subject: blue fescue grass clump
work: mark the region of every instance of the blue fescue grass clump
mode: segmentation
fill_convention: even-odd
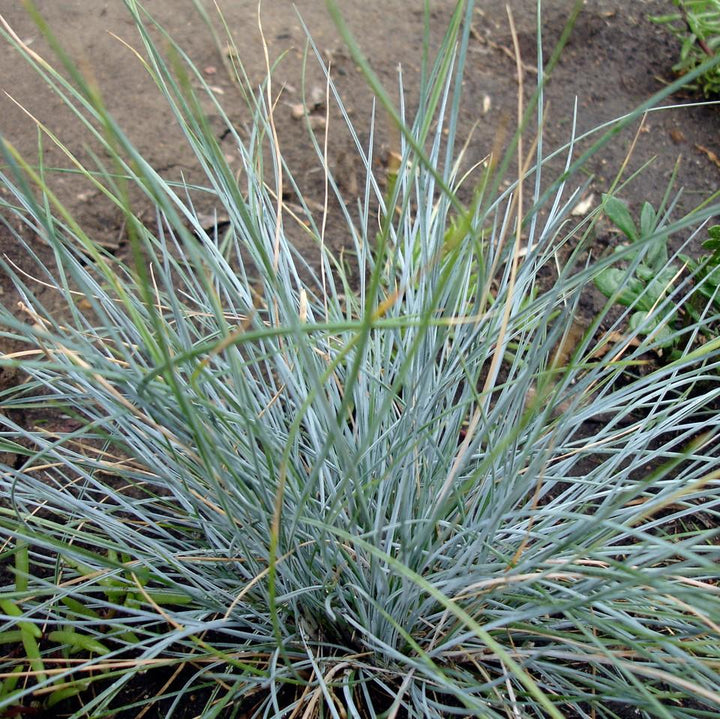
[[[674,330],[678,358],[650,365],[647,359],[667,341],[646,328],[662,325],[698,293],[690,276],[674,277],[647,313],[647,326],[627,326],[635,305],[609,316],[617,296],[577,337],[577,307],[582,292],[619,257],[586,260],[598,211],[580,221],[571,214],[583,190],[571,181],[588,156],[574,160],[575,138],[570,138],[564,174],[548,178],[542,135],[529,156],[530,110],[542,129],[543,57],[534,105],[517,109],[520,129],[510,151],[524,170],[503,190],[508,162],[498,157],[466,176],[457,142],[461,81],[473,7],[459,2],[435,62],[424,69],[417,114],[393,108],[350,37],[349,48],[402,135],[399,168],[386,189],[376,174],[374,142],[362,144],[350,123],[365,184],[357,208],[340,202],[357,263],[351,280],[323,242],[323,219],[300,198],[302,213],[283,205],[281,183],[293,184],[274,133],[272,84],[245,88],[253,120],[242,137],[226,119],[244,163],[240,183],[230,170],[190,88],[203,77],[172,43],[171,62],[162,56],[151,20],[135,0],[126,0],[143,40],[145,64],[174,112],[207,177],[204,188],[175,185],[152,169],[105,110],[99,96],[68,63],[64,76],[5,30],[113,160],[113,169],[75,169],[124,211],[135,261],[124,265],[91,238],[52,194],[49,171],[24,161],[5,140],[2,207],[17,241],[35,233],[52,247],[57,262],[37,265],[34,278],[3,261],[21,296],[25,317],[2,311],[3,336],[24,347],[3,357],[3,366],[21,367],[25,381],[3,392],[2,447],[21,458],[3,469],[0,525],[14,580],[2,588],[0,640],[24,647],[3,660],[1,709],[37,700],[52,705],[80,693],[73,717],[109,717],[125,701],[138,716],[162,698],[164,715],[182,717],[190,697],[205,701],[202,717],[613,717],[628,709],[646,717],[712,716],[720,706],[720,592],[716,585],[720,465],[716,422],[720,341],[700,342],[709,313]],[[718,208],[706,206],[674,222],[670,210],[656,232],[690,241]],[[205,230],[189,198],[198,190],[210,194],[230,222],[225,233]],[[123,693],[137,676],[163,673],[156,695],[136,700]],[[24,407],[61,419],[60,428],[18,425],[11,410]],[[307,264],[288,239],[299,228],[316,242],[319,264]],[[657,100],[597,132],[596,152]],[[142,189],[157,211],[143,222],[128,201],[129,185]],[[62,311],[50,312],[37,295],[40,282],[63,297]],[[315,143],[330,193],[339,194],[320,143]]]

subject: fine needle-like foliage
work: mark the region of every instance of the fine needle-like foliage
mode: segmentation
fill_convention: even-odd
[[[26,273],[3,259],[21,297],[24,314],[2,310],[2,336],[15,347],[1,363],[21,370],[21,383],[2,393],[1,448],[19,458],[1,472],[3,557],[13,573],[0,592],[2,659],[0,709],[18,713],[35,701],[79,717],[127,716],[278,717],[711,717],[720,712],[720,589],[716,586],[720,488],[717,421],[720,342],[703,334],[714,305],[677,325],[672,320],[698,292],[690,274],[673,277],[648,308],[643,291],[619,311],[613,296],[592,323],[577,333],[577,305],[602,271],[622,258],[592,256],[593,227],[603,207],[581,220],[571,214],[584,187],[573,185],[576,169],[662,98],[585,137],[581,155],[574,137],[553,156],[544,145],[542,92],[547,67],[538,42],[538,91],[526,108],[519,74],[518,132],[505,157],[490,157],[484,168],[465,168],[457,124],[473,3],[459,2],[438,53],[423,69],[417,111],[392,106],[331,4],[340,32],[401,137],[399,165],[386,184],[377,169],[373,117],[368,118],[369,142],[361,142],[328,75],[329,97],[344,114],[365,180],[359,203],[343,202],[320,141],[309,131],[329,192],[337,194],[353,260],[334,257],[324,245],[324,217],[305,201],[283,160],[273,121],[273,83],[254,89],[237,68],[252,120],[239,131],[216,105],[243,158],[239,178],[229,167],[193,90],[204,78],[135,0],[125,0],[142,40],[141,59],[173,111],[206,177],[202,186],[185,186],[156,173],[106,111],[99,94],[56,47],[62,74],[5,27],[2,31],[72,109],[109,162],[89,168],[66,150],[69,166],[123,211],[134,258],[125,265],[97,243],[56,199],[41,143],[62,141],[42,126],[39,159],[30,164],[4,140],[0,203],[7,230],[33,255],[25,238],[36,235],[53,248],[56,263]],[[689,245],[719,207],[710,205],[675,220],[670,199],[648,198],[658,210],[656,229],[627,252],[626,284],[657,235]],[[207,231],[192,202],[199,192],[211,196],[229,224]],[[301,236],[316,243],[319,262],[304,260],[289,238]],[[156,214],[141,217],[130,200],[140,189]],[[39,289],[63,299],[59,311],[44,306]],[[293,187],[301,206],[284,204],[282,187]],[[627,325],[640,307],[646,321]],[[564,155],[562,175],[548,175]],[[16,421],[20,407],[33,421]]]

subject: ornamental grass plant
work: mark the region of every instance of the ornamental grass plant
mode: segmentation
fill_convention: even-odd
[[[417,111],[392,104],[330,3],[349,50],[402,138],[397,171],[386,179],[377,165],[373,114],[366,143],[350,120],[328,73],[327,87],[353,135],[364,182],[359,203],[344,202],[319,139],[308,129],[329,194],[337,197],[355,260],[351,271],[324,244],[325,216],[304,200],[276,143],[271,79],[256,89],[239,72],[253,120],[242,132],[232,125],[199,71],[135,0],[125,0],[142,40],[142,61],[172,109],[206,177],[192,188],[162,177],[133,147],[96,92],[59,50],[63,74],[28,47],[5,24],[3,32],[71,108],[112,162],[90,167],[67,155],[78,174],[123,210],[133,253],[126,264],[104,249],[56,199],[42,156],[30,163],[4,139],[0,203],[6,227],[32,256],[26,237],[36,234],[54,250],[55,264],[38,263],[32,276],[3,259],[26,311],[1,310],[2,336],[21,348],[3,355],[2,366],[20,368],[24,381],[2,392],[1,447],[19,458],[0,475],[2,555],[12,574],[0,591],[2,659],[0,712],[40,705],[59,716],[268,717],[711,717],[720,711],[720,590],[717,585],[720,466],[717,421],[720,340],[707,340],[700,330],[718,319],[709,300],[693,321],[672,322],[684,305],[699,296],[691,273],[674,277],[648,310],[643,295],[618,311],[614,296],[577,336],[577,305],[601,272],[623,258],[588,255],[602,206],[582,219],[572,214],[585,187],[577,175],[590,157],[663,99],[660,95],[627,116],[551,152],[543,141],[543,86],[556,57],[543,58],[538,4],[538,83],[532,102],[518,101],[518,131],[506,154],[467,171],[457,130],[473,3],[458,3],[436,57],[423,68]],[[656,228],[628,251],[627,282],[657,236],[688,246],[720,208],[708,203],[676,219],[670,193],[650,200],[658,209]],[[193,89],[198,83],[214,102],[243,159],[240,180],[230,169]],[[226,230],[206,230],[190,198],[205,192],[228,218]],[[63,420],[58,429],[14,420],[19,408]],[[314,241],[321,260],[311,265],[289,239],[300,232]],[[151,200],[156,216],[141,218],[131,202],[131,187]],[[39,287],[50,287],[64,299],[55,312],[41,302]],[[282,183],[297,190],[301,210],[284,205]],[[657,362],[670,332],[677,355]],[[646,322],[627,324],[640,306]],[[133,692],[151,681],[153,692]]]

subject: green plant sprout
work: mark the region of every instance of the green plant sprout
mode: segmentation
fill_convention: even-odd
[[[684,255],[680,255],[694,277],[700,294],[699,301],[690,303],[687,308],[693,319],[699,320],[704,309],[709,302],[716,310],[720,310],[720,225],[713,225],[708,230],[709,238],[702,243],[703,248],[711,251],[697,259]]]
[[[654,311],[669,294],[678,278],[678,264],[668,261],[668,232],[664,230],[661,221],[651,203],[645,202],[642,207],[639,226],[636,225],[626,205],[617,197],[604,195],[602,207],[607,217],[623,234],[629,242],[630,250],[620,246],[616,249],[629,269],[613,266],[605,267],[595,278],[595,286],[606,296],[619,304],[633,309],[628,322],[630,330],[653,338],[661,348],[670,345],[677,337],[673,329],[678,314],[672,311],[659,318]]]
[[[76,578],[96,581],[103,601],[112,609],[95,609],[86,602],[81,602],[68,595],[59,598],[64,607],[65,623],[55,627],[24,621],[23,602],[27,594],[31,567],[28,543],[20,540],[13,551],[15,559],[15,591],[0,593],[0,611],[19,628],[0,630],[0,645],[22,644],[30,671],[35,681],[48,684],[43,705],[49,708],[78,695],[87,690],[93,681],[98,682],[107,679],[101,671],[94,678],[53,681],[43,660],[47,650],[41,651],[40,644],[50,647],[55,657],[62,656],[70,662],[80,656],[88,658],[106,656],[111,652],[103,637],[112,642],[113,634],[102,630],[108,617],[124,610],[137,610],[148,606],[178,608],[189,603],[189,599],[186,594],[164,590],[156,591],[148,586],[149,578],[141,572],[134,572],[129,557],[124,556],[121,563],[113,550],[109,550],[107,559],[117,566],[128,567],[123,572],[108,571],[99,577],[97,571],[87,564],[67,558],[62,564],[65,571],[74,569]],[[23,671],[23,664],[18,664],[10,675],[0,682],[0,701],[13,696]],[[119,633],[121,640],[130,644],[140,644],[139,636],[130,631]],[[94,633],[80,630],[78,626],[88,626]],[[54,661],[53,666],[57,674],[58,662]]]
[[[703,335],[716,335],[716,326],[707,319],[720,311],[720,226],[709,227],[710,238],[702,244],[712,252],[696,260],[679,252],[676,259],[669,261],[668,252],[669,235],[654,208],[648,201],[642,207],[639,225],[635,223],[625,203],[616,197],[604,195],[602,207],[607,217],[623,234],[628,241],[628,246],[617,246],[615,253],[621,260],[601,270],[595,278],[595,286],[610,300],[633,310],[627,321],[629,329],[652,338],[660,350],[673,347],[680,337],[675,330],[684,324],[704,321],[701,331]],[[688,301],[677,304],[669,298],[682,281],[692,277],[696,292]],[[660,319],[655,311],[659,305],[668,305],[669,311]]]
[[[684,75],[702,65],[706,68],[698,77],[686,84],[690,89],[699,90],[707,97],[720,95],[720,0],[674,0],[674,4],[679,7],[679,12],[652,17],[653,21],[668,27],[672,34],[681,41],[680,58],[673,69],[677,74]]]

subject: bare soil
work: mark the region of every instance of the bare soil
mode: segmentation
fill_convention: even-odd
[[[578,107],[578,134],[630,111],[672,80],[671,67],[677,55],[676,41],[647,17],[669,11],[670,0],[589,0],[583,10],[545,94],[548,102],[546,144],[557,148],[569,141],[575,101]],[[169,180],[192,179],[199,169],[170,112],[136,57],[121,40],[138,49],[142,44],[123,2],[106,0],[35,0],[60,43],[97,84],[110,110],[147,160]],[[635,137],[636,143],[626,174],[652,158],[653,163],[622,192],[637,215],[643,200],[659,201],[678,163],[676,188],[684,188],[677,214],[690,210],[720,187],[720,107],[679,107],[695,98],[677,95],[666,103],[677,108],[652,114],[609,144],[587,167],[593,174],[589,190],[597,199],[621,168]],[[279,95],[276,116],[281,147],[292,170],[309,197],[322,201],[322,173],[302,123],[294,117],[293,106],[302,103],[302,69],[307,35],[300,16],[323,58],[331,63],[335,83],[362,137],[367,138],[372,96],[344,48],[322,0],[296,0],[297,12],[290,0],[265,0],[260,17],[270,59],[282,57],[274,73],[274,89]],[[500,128],[515,123],[518,84],[505,0],[478,0],[466,77],[461,136],[473,135],[468,148],[467,164],[481,160],[492,148]],[[0,109],[0,131],[32,164],[38,152],[36,121],[45,125],[78,157],[87,159],[87,133],[41,78],[7,42],[0,45]],[[340,4],[348,24],[386,87],[397,97],[399,65],[410,108],[415,97],[421,61],[423,24],[422,3],[396,0],[343,0]],[[146,7],[188,53],[218,94],[232,120],[240,125],[249,119],[246,106],[227,69],[227,60],[188,0],[145,0]],[[121,214],[70,173],[56,176],[53,186],[84,229],[123,257],[127,251]],[[235,0],[220,3],[250,79],[259,85],[267,73],[255,0]],[[359,191],[353,144],[335,108],[330,113],[330,159],[342,188],[349,195]],[[509,0],[526,66],[535,65],[535,0]],[[41,35],[18,2],[1,3],[0,14],[17,35],[45,58],[53,57]],[[543,21],[545,53],[548,58],[574,4],[573,0],[546,0]],[[26,249],[0,224],[0,251],[21,267],[31,268]],[[432,42],[438,44],[455,0],[432,0]],[[305,85],[311,94],[326,85],[313,57],[307,63]],[[66,155],[44,139],[45,164],[50,167],[69,167]],[[224,137],[224,128],[208,104],[208,112],[229,159],[239,165],[236,149]],[[380,116],[379,147],[387,153],[398,141]],[[1,300],[10,306],[17,301],[8,277],[0,276]],[[51,263],[51,250],[31,236],[25,236],[34,251]],[[330,242],[337,246],[346,241],[338,225],[331,224]],[[51,308],[56,300],[49,289],[38,291],[40,300]],[[210,214],[215,210],[210,200],[198,210]],[[526,83],[533,84],[532,69],[526,70]],[[164,716],[160,708],[144,717]],[[15,380],[0,377],[2,387]],[[204,0],[210,14],[214,3]]]
[[[670,0],[605,0],[586,3],[547,90],[546,146],[559,147],[570,139],[574,102],[578,102],[578,134],[632,110],[672,79],[671,67],[677,54],[676,41],[647,18],[669,10]],[[37,6],[60,42],[84,73],[94,79],[107,105],[146,159],[169,180],[192,179],[198,166],[169,110],[138,60],[123,42],[140,49],[141,43],[124,3],[73,0],[37,0]],[[362,138],[367,136],[372,98],[357,68],[352,63],[321,0],[300,0],[295,11],[291,0],[265,2],[260,16],[271,62],[282,57],[274,73],[274,89],[279,96],[276,118],[282,151],[305,193],[322,200],[322,173],[302,122],[293,117],[293,106],[302,103],[303,56],[309,31],[320,53],[332,64],[333,76]],[[677,108],[649,115],[640,130],[627,174],[651,158],[654,162],[622,192],[636,210],[644,200],[659,201],[679,160],[676,188],[684,190],[677,212],[690,210],[720,186],[720,107]],[[478,0],[466,77],[461,137],[473,132],[466,159],[468,165],[484,158],[493,146],[501,127],[514,127],[518,86],[505,0]],[[87,159],[88,133],[50,91],[40,76],[7,42],[0,47],[0,103],[0,132],[32,163],[38,155],[38,138],[34,120],[48,126],[78,158]],[[412,107],[421,61],[423,24],[422,3],[369,0],[360,4],[346,0],[340,3],[348,24],[390,93],[397,95],[400,65],[408,103]],[[188,53],[213,86],[231,118],[239,126],[248,119],[248,110],[227,70],[228,62],[188,0],[147,0],[147,8]],[[70,173],[55,177],[53,187],[87,232],[124,255],[125,241],[122,214]],[[267,73],[255,0],[239,0],[221,4],[249,77],[259,85]],[[330,114],[330,160],[341,186],[348,196],[359,190],[353,143],[336,109]],[[594,174],[590,190],[597,198],[620,170],[638,127],[633,127],[609,144],[587,167]],[[510,1],[527,72],[525,85],[532,86],[535,60],[535,0]],[[1,13],[20,38],[45,57],[53,58],[40,33],[19,3],[10,3]],[[573,7],[573,0],[544,2],[544,50],[548,58]],[[454,0],[433,0],[432,40],[439,42],[454,4]],[[25,250],[0,225],[0,250],[21,266],[28,266]],[[305,87],[310,94],[326,91],[322,74],[312,55],[306,67]],[[66,168],[71,165],[62,151],[44,139],[45,166]],[[397,145],[397,138],[379,117],[379,155]],[[226,130],[208,103],[210,118],[222,139]],[[222,144],[230,161],[239,162],[228,136]],[[0,277],[0,285],[9,303],[14,295],[7,278]],[[32,248],[50,260],[50,249],[35,241]],[[342,230],[337,229],[329,242],[343,244]],[[678,106],[692,98],[676,97],[669,104]],[[208,199],[201,211],[211,214],[215,208]],[[322,136],[323,109],[318,116],[318,136]],[[54,299],[41,292],[40,299],[52,306]],[[211,1],[203,4],[213,13]]]

